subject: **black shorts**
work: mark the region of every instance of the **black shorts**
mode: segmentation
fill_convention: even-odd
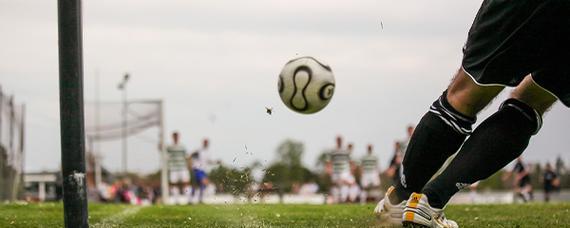
[[[516,86],[530,73],[536,83],[560,99],[566,106],[570,107],[570,0],[485,0],[482,5],[475,19],[469,32],[467,41],[463,50],[464,55],[462,63],[463,68],[479,85],[493,85]]]
[[[519,181],[518,185],[521,189],[522,188],[530,184],[531,184],[531,180],[529,176],[527,175],[525,176]]]

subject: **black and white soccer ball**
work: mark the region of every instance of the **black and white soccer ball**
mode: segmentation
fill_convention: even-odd
[[[283,68],[279,76],[278,87],[279,94],[282,100],[287,107],[296,112],[304,114],[310,114],[315,113],[323,109],[330,101],[334,93],[335,87],[335,80],[331,68],[327,65],[312,57],[301,57],[288,61]]]

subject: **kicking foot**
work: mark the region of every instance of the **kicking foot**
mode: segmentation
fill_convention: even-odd
[[[446,219],[444,214],[443,209],[434,208],[429,205],[427,196],[423,194],[417,193],[412,193],[412,194],[407,202],[403,213],[402,222],[405,227],[417,227],[440,228],[457,228],[459,227],[456,222]]]

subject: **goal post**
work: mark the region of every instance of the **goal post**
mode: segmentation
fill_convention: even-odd
[[[127,107],[127,115],[123,116],[121,112],[123,106],[122,102],[85,102],[85,136],[92,142],[98,143],[108,141],[116,141],[122,139],[122,137],[131,137],[143,132],[151,127],[158,130],[156,141],[158,154],[160,159],[159,164],[161,174],[160,177],[161,196],[163,202],[168,202],[168,193],[167,156],[165,146],[165,135],[163,107],[164,103],[162,99],[145,99],[143,100],[130,100],[125,102]],[[102,156],[103,151],[91,151],[96,156]],[[95,170],[102,164],[99,160],[95,166]],[[96,174],[96,180],[100,174]]]
[[[82,46],[82,21],[81,0],[58,0],[58,25],[59,81],[61,154],[63,187],[64,219],[65,227],[72,228],[79,227],[84,228],[88,228],[88,216],[85,174],[85,153],[83,91],[83,69]]]

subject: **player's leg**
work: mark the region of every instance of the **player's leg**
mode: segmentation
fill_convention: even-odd
[[[425,187],[423,191],[427,196],[431,207],[442,208],[457,191],[479,180],[485,179],[509,163],[521,154],[527,146],[532,135],[536,134],[542,125],[542,116],[553,104],[557,99],[550,93],[543,89],[534,82],[531,77],[526,77],[512,94],[511,98],[505,101],[501,106],[498,111],[481,123],[465,143],[454,159],[442,173]]]
[[[337,184],[333,182],[333,186],[332,184],[330,191],[332,197],[330,203],[340,203],[340,185]]]
[[[199,182],[200,180],[197,174],[197,169],[194,169],[194,167],[190,173],[190,176],[195,179],[194,180],[191,185],[190,196],[189,195],[190,203],[194,203],[196,195],[196,191],[199,185]]]
[[[333,173],[331,176],[332,187],[331,189],[332,203],[340,203],[341,201],[341,183],[340,174],[336,173]]]
[[[363,173],[361,178],[361,182],[360,203],[362,204],[366,203],[366,200],[368,196],[368,191],[370,190],[370,186],[369,175],[368,173]]]
[[[369,189],[363,187],[361,190],[360,194],[359,198],[360,196],[360,202],[361,204],[365,204],[367,200],[368,196]]]
[[[177,201],[178,203],[179,192],[180,194],[179,187],[179,179],[176,171],[172,170],[169,170],[169,189],[172,197],[171,197],[170,201],[176,204]]]
[[[348,184],[344,183],[341,186],[341,203],[349,203],[350,186]]]
[[[544,200],[545,202],[549,202],[550,201],[550,197],[551,189],[550,184],[545,183],[544,186]]]
[[[377,172],[376,171],[373,175],[373,178],[372,189],[371,193],[375,193],[372,196],[372,197],[374,200],[378,200],[380,196],[381,189],[381,185],[380,174]]]
[[[355,183],[353,183],[349,185],[349,202],[351,203],[355,203],[357,198],[359,195],[361,190],[357,184]]]
[[[423,117],[417,126],[411,138],[402,164],[403,172],[401,180],[396,187],[396,194],[390,195],[391,203],[397,203],[403,200],[407,200],[412,192],[419,192],[443,164],[447,158],[457,151],[471,131],[471,125],[476,121],[476,114],[486,106],[504,87],[500,86],[481,86],[477,84],[461,69],[456,75],[448,88],[432,105],[429,110]]]
[[[435,102],[430,111],[447,115],[439,118],[453,127],[445,129],[445,125],[434,123],[437,118],[426,116],[422,120],[429,129],[420,131],[419,135],[424,131],[423,137],[417,137],[416,142],[418,148],[408,147],[408,152],[421,151],[416,153],[406,154],[404,161],[404,176],[402,183],[397,192],[402,199],[411,191],[416,191],[433,175],[432,168],[457,150],[470,130],[476,113],[486,105],[503,87],[497,86],[488,87],[474,86],[476,83],[488,85],[506,85],[515,86],[520,84],[525,75],[541,67],[547,54],[545,36],[550,35],[546,25],[560,25],[559,31],[567,30],[564,23],[558,23],[556,19],[567,18],[565,9],[559,10],[561,2],[547,1],[500,1],[486,0],[482,4],[470,30],[467,42],[463,49],[464,53],[462,64],[463,69],[469,73],[470,78],[462,76],[466,72],[460,72],[448,90],[446,100],[440,99],[440,107]],[[417,168],[412,164],[420,164],[423,157],[430,159],[426,162],[429,168]],[[455,129],[465,134],[458,134],[448,129]],[[418,174],[418,177],[411,177],[410,173]],[[430,132],[436,133],[437,136],[429,136]],[[411,171],[410,166],[417,170]],[[545,34],[539,37],[535,34]],[[552,82],[557,80],[548,80]]]
[[[187,204],[191,203],[190,194],[191,196],[191,179],[189,171],[186,169],[180,171],[180,178],[181,182],[180,186],[183,198],[182,196],[180,200],[180,201]]]
[[[479,125],[463,145],[458,154],[446,169],[436,178],[424,187],[423,194],[412,194],[406,205],[403,217],[404,223],[422,224],[431,227],[441,227],[441,222],[445,222],[446,226],[457,227],[457,225],[446,221],[442,209],[454,193],[478,180],[486,178],[518,156],[526,147],[531,136],[540,128],[541,116],[556,99],[549,93],[542,89],[529,78],[523,81],[524,75],[547,66],[546,56],[553,60],[568,58],[554,58],[553,51],[561,48],[551,49],[550,44],[566,44],[567,39],[559,39],[550,40],[552,33],[557,33],[556,37],[565,37],[564,33],[568,31],[567,15],[570,3],[565,1],[499,1],[485,0],[470,31],[468,41],[464,49],[463,66],[477,82],[484,84],[498,84],[514,86],[519,85],[512,98],[505,101],[498,111]],[[569,102],[567,83],[562,83],[568,75],[554,74],[544,74],[551,77],[537,77],[543,85],[555,94]],[[532,99],[525,101],[524,96]]]
[[[199,190],[198,201],[199,203],[203,203],[203,201],[204,191],[208,183],[209,182],[206,174],[204,170],[199,169],[199,173],[198,175],[200,176],[198,180],[199,186]]]

